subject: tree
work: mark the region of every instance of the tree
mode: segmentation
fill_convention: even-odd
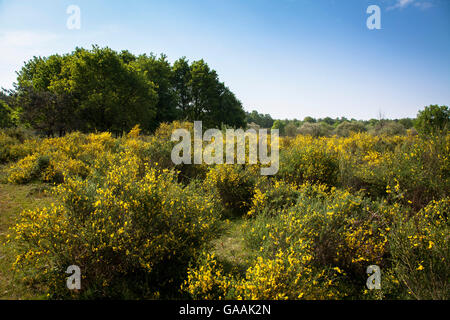
[[[285,135],[291,137],[295,137],[298,133],[298,128],[294,125],[295,124],[291,122],[287,124],[284,129]]]
[[[393,121],[385,121],[383,125],[384,126],[375,126],[374,130],[376,135],[388,135],[386,136],[402,135],[406,134],[406,130],[404,126],[401,123]]]
[[[5,101],[1,100],[0,101],[0,128],[8,128],[12,126],[13,126],[12,115],[12,109],[7,105]]]
[[[309,135],[314,137],[329,136],[331,129],[332,131],[332,127],[324,122],[317,123],[313,123],[305,122],[300,128],[298,131],[299,134],[305,135]]]
[[[243,109],[242,104],[231,91],[223,83],[219,83],[219,92],[220,96],[218,109],[211,113],[211,122],[217,124],[221,124],[238,128],[245,128],[247,124],[245,120],[245,112]]]
[[[78,111],[85,123],[84,130],[91,131],[113,131],[118,132],[129,131],[135,124],[140,124],[142,128],[150,131],[156,129],[157,125],[155,118],[156,113],[155,106],[158,98],[153,84],[140,73],[136,72],[130,67],[125,65],[117,53],[108,48],[101,49],[94,46],[92,50],[77,49],[70,62],[69,91],[74,96],[78,106]]]
[[[419,133],[423,135],[446,134],[449,128],[450,112],[448,106],[430,105],[423,110],[418,112],[417,118],[414,125],[416,129]]]
[[[183,58],[174,63],[173,72],[173,83],[176,91],[177,103],[182,119],[190,121],[203,121],[204,128],[220,127],[224,125],[236,127],[245,127],[245,113],[240,102],[235,96],[219,79],[215,70],[209,68],[204,60],[195,61],[189,66],[187,59]]]
[[[22,108],[21,119],[22,123],[26,124],[50,136],[57,132],[62,135],[67,127],[66,119],[70,116],[67,112],[65,96],[56,94],[50,91],[39,91],[32,87],[21,88],[20,94],[19,92],[16,102]]]
[[[274,121],[272,118],[269,114],[261,114],[254,110],[250,113],[246,113],[246,122],[248,123],[252,123],[252,122],[258,125],[263,128],[271,128],[273,125]]]
[[[173,73],[172,78],[172,84],[174,88],[176,93],[176,97],[177,107],[180,112],[181,119],[187,120],[188,115],[188,111],[191,105],[192,101],[192,94],[190,85],[191,77],[191,72],[188,60],[184,56],[175,62],[172,68]]]
[[[316,119],[313,118],[309,116],[308,116],[304,118],[303,122],[308,123],[316,123]]]
[[[156,92],[158,96],[158,101],[156,105],[156,113],[155,120],[157,123],[166,122],[171,122],[179,118],[177,107],[177,99],[175,87],[172,85],[173,75],[172,67],[168,61],[166,56],[162,55],[158,58],[152,54],[148,55],[140,55],[135,61],[134,60],[131,64],[136,71],[141,72],[146,79],[154,84]]]

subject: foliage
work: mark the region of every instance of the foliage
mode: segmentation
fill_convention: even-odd
[[[407,297],[423,300],[424,299],[437,299],[439,300],[448,299],[450,290],[449,285],[450,276],[449,263],[450,256],[449,245],[449,241],[450,231],[449,226],[450,198],[446,197],[438,201],[432,201],[414,217],[400,216],[395,227],[390,234],[389,240],[390,250],[393,262],[393,268],[396,277],[407,289]]]
[[[61,135],[74,130],[86,132],[109,131],[121,135],[139,123],[146,132],[152,132],[163,122],[170,122],[176,120],[203,120],[206,127],[219,127],[223,124],[238,127],[245,127],[245,115],[240,102],[235,96],[219,79],[216,71],[212,70],[203,60],[195,61],[190,64],[183,58],[171,65],[163,54],[159,59],[152,54],[135,56],[128,51],[116,52],[109,48],[94,47],[90,50],[79,48],[69,54],[44,57],[35,57],[27,62],[18,73],[17,84],[9,96],[13,100],[15,109],[20,113],[21,122],[51,136],[56,133]],[[0,111],[0,119],[4,119],[3,102]]]
[[[12,115],[13,111],[4,101],[0,100],[0,128],[7,128],[13,126],[13,122]]]
[[[0,146],[9,183],[28,183],[35,180],[55,184],[55,204],[22,213],[11,233],[9,246],[16,251],[16,278],[25,279],[24,285],[48,291],[51,298],[172,298],[225,299],[448,299],[449,168],[450,136],[396,135],[353,133],[346,137],[313,137],[309,135],[280,138],[280,171],[273,177],[260,176],[260,164],[174,165],[171,160],[171,152],[175,142],[170,141],[173,129],[184,128],[192,132],[192,123],[175,121],[161,124],[154,134],[146,136],[138,125],[121,138],[114,138],[111,133],[84,134],[76,132],[57,138],[38,138],[16,128],[0,131]],[[82,290],[72,293],[65,288],[65,269],[73,263],[83,268]],[[382,290],[366,291],[366,267],[374,263],[382,269]],[[220,217],[233,219],[234,230],[228,230],[227,220],[220,222]],[[231,249],[239,251],[239,259],[235,259]]]
[[[220,198],[229,216],[241,216],[247,213],[250,206],[250,202],[253,196],[254,188],[256,181],[256,174],[249,170],[245,170],[242,166],[236,165],[225,165],[218,165],[210,170],[207,174],[205,184],[213,189],[213,193],[219,195]]]
[[[207,243],[217,231],[219,212],[213,197],[197,192],[195,185],[183,186],[177,183],[173,172],[141,166],[137,157],[126,151],[98,160],[99,168],[108,167],[105,175],[92,174],[88,179],[69,178],[55,190],[60,202],[47,208],[23,212],[20,220],[14,229],[18,252],[15,268],[37,283],[48,285],[52,298],[67,297],[68,293],[64,288],[64,270],[70,265],[78,265],[82,271],[83,291],[72,296],[80,298],[113,297],[118,298],[131,298],[135,296],[156,297],[161,294],[174,295],[173,289],[183,276],[189,260],[196,255],[198,250]]]
[[[433,135],[445,134],[449,131],[450,115],[450,111],[448,106],[431,105],[424,108],[424,110],[419,111],[417,118],[415,122],[415,127],[419,133],[424,135],[428,135],[435,134]]]
[[[283,150],[280,154],[280,167],[278,175],[280,179],[284,179],[289,182],[300,184],[307,181],[335,185],[337,180],[339,164],[337,154],[327,148],[326,140],[319,139],[314,139],[310,136],[299,136],[290,143],[290,147]]]
[[[274,121],[270,115],[268,114],[261,114],[254,110],[250,113],[246,113],[246,122],[249,123],[254,123],[258,125],[262,128],[272,128]]]

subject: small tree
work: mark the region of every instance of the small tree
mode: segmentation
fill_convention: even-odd
[[[434,135],[446,134],[449,128],[450,112],[448,106],[430,105],[423,110],[419,112],[417,118],[415,122],[415,127],[418,132],[423,135]]]

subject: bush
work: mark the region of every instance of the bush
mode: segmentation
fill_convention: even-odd
[[[375,127],[374,134],[379,135],[389,136],[404,135],[406,134],[406,130],[404,126],[400,123],[392,121],[390,121],[386,123],[385,124],[383,120],[382,124]]]
[[[43,182],[62,183],[64,176],[78,176],[84,178],[91,172],[97,159],[101,158],[107,154],[117,151],[117,142],[112,138],[110,133],[94,134],[86,135],[76,132],[63,137],[47,139],[38,144],[36,142],[27,140],[21,145],[23,150],[32,150],[30,155],[14,164],[9,168],[8,181],[11,183],[27,183],[33,180],[39,180]],[[46,164],[43,166],[42,160],[45,159]]]
[[[359,133],[367,131],[363,123],[354,121],[350,122],[346,121],[347,122],[343,122],[336,127],[335,132],[338,136],[343,137],[347,137],[355,133]]]
[[[305,182],[320,183],[327,184],[331,186],[336,185],[338,176],[339,162],[337,154],[328,148],[325,140],[320,140],[305,136],[298,136],[292,143],[291,148],[283,148],[280,152],[280,168],[277,177],[291,183],[295,183],[299,185]]]
[[[298,129],[293,123],[288,123],[284,129],[285,135],[291,137],[295,137],[298,133]]]
[[[364,284],[367,277],[365,272],[368,265],[377,264],[383,268],[387,267],[387,235],[394,216],[399,210],[357,195],[352,195],[348,192],[334,189],[327,193],[326,186],[305,184],[296,189],[298,194],[297,201],[292,205],[283,205],[282,211],[263,211],[247,221],[244,227],[245,250],[253,252],[249,266],[243,274],[235,270],[226,273],[223,266],[212,256],[208,256],[200,261],[198,265],[190,268],[183,289],[196,299],[329,299],[364,296]]]
[[[284,252],[294,252],[303,257],[306,251],[311,257],[311,266],[322,272],[336,268],[341,271],[339,281],[334,284],[339,287],[340,295],[361,296],[364,286],[360,284],[367,279],[365,272],[368,265],[375,264],[383,268],[388,265],[386,258],[388,254],[386,246],[387,240],[387,233],[390,229],[394,215],[399,211],[398,207],[372,201],[359,195],[353,195],[346,191],[334,189],[328,192],[326,186],[318,186],[306,184],[298,188],[299,196],[294,205],[281,211],[276,215],[264,213],[256,216],[247,223],[244,235],[247,246],[256,252],[258,256],[272,260],[280,249]]]
[[[11,108],[2,100],[0,100],[0,128],[7,128],[13,126],[12,113],[13,112]]]
[[[249,210],[254,193],[254,188],[257,182],[257,174],[259,173],[257,170],[253,171],[240,165],[227,165],[218,165],[210,169],[206,177],[205,184],[212,194],[217,194],[220,198],[223,205],[226,210],[226,217],[238,217],[246,214]]]
[[[362,183],[364,188],[374,197],[389,197],[392,201],[410,205],[418,211],[433,199],[439,199],[447,195],[450,188],[450,175],[448,158],[440,155],[445,154],[450,147],[450,137],[430,140],[407,138],[395,146],[392,151],[387,149],[383,153],[369,151],[362,161],[352,166],[351,174],[357,177]],[[359,161],[353,157],[353,161]]]
[[[255,188],[254,196],[252,200],[252,206],[248,212],[248,216],[254,216],[262,214],[276,215],[284,209],[293,206],[296,202],[300,194],[297,186],[283,181],[276,180],[272,183],[268,184],[267,183],[259,185]]]
[[[188,271],[187,279],[180,288],[194,299],[208,299],[281,300],[338,298],[338,294],[332,287],[333,283],[330,279],[338,277],[335,269],[319,273],[310,266],[310,255],[300,255],[294,252],[284,252],[280,250],[272,260],[260,257],[246,271],[244,277],[230,273],[225,273],[222,266],[213,255],[204,254],[204,257],[197,267],[191,267]]]
[[[404,297],[418,299],[431,299],[448,300],[450,296],[450,272],[449,267],[450,254],[449,247],[450,225],[448,220],[450,212],[450,198],[447,197],[438,201],[433,201],[416,215],[410,218],[406,216],[399,216],[395,226],[389,236],[389,243],[395,277],[400,281],[404,289]]]
[[[29,279],[48,287],[53,298],[68,297],[64,281],[66,268],[70,265],[78,265],[82,271],[82,290],[73,295],[79,298],[120,298],[173,296],[178,293],[172,289],[179,287],[190,259],[196,256],[198,251],[212,239],[217,231],[219,215],[218,206],[211,196],[203,195],[192,185],[184,187],[176,182],[173,172],[147,167],[141,172],[138,157],[128,154],[120,153],[108,159],[109,172],[100,180],[69,178],[56,189],[60,204],[47,208],[22,213],[21,219],[14,229],[18,251],[15,269],[20,271]]]
[[[32,153],[37,148],[38,142],[35,140],[29,139],[25,140],[27,136],[20,134],[23,132],[16,130],[12,130],[9,129],[5,130],[0,130],[0,163],[6,163],[16,161],[23,158]]]

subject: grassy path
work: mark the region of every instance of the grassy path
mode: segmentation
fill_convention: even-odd
[[[9,245],[4,245],[6,242],[6,235],[10,227],[14,225],[14,222],[20,213],[24,210],[32,209],[50,204],[52,200],[43,190],[43,185],[39,184],[20,185],[0,184],[0,299],[37,299],[40,297],[26,290],[19,282],[14,279],[14,276],[10,269],[15,258]]]
[[[229,222],[222,236],[213,242],[214,247],[213,251],[218,260],[222,263],[226,271],[237,268],[240,272],[244,273],[248,266],[248,260],[252,253],[246,248],[243,237],[243,226],[246,221],[242,218],[237,218]]]

